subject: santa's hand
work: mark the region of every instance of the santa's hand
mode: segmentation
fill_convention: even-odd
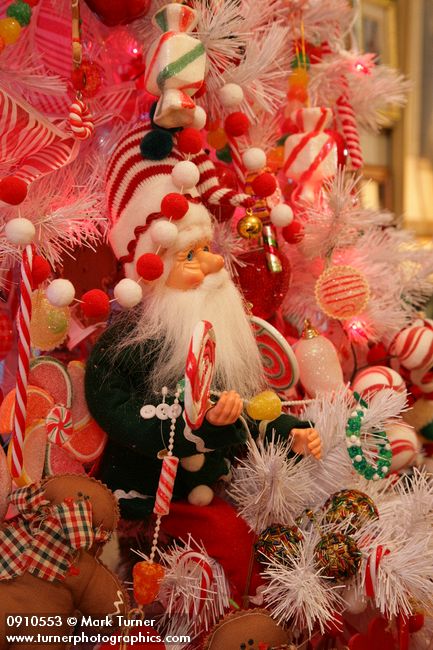
[[[293,440],[292,445],[292,449],[295,453],[300,454],[307,455],[311,454],[314,458],[319,459],[321,458],[321,441],[319,433],[314,428],[300,429],[293,428],[291,432]]]
[[[233,391],[224,391],[221,395],[219,401],[207,411],[206,418],[209,423],[216,426],[225,426],[235,423],[241,414],[243,409],[243,401],[237,392]]]

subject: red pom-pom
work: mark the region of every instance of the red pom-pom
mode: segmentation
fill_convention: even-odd
[[[247,134],[250,126],[249,120],[245,113],[238,111],[239,112],[234,112],[228,115],[225,121],[224,126],[227,135],[234,137],[239,137]]]
[[[151,281],[158,279],[162,274],[164,269],[164,265],[162,259],[157,255],[152,253],[148,253],[140,256],[136,264],[136,268],[137,274],[141,277],[146,280]]]
[[[282,234],[284,239],[290,244],[294,244],[298,243],[302,240],[304,235],[304,231],[303,227],[300,222],[294,220],[292,223],[282,229]]]
[[[252,182],[252,187],[254,194],[260,197],[267,197],[272,195],[275,191],[277,187],[277,183],[275,177],[270,172],[266,172],[258,175]]]
[[[32,279],[33,287],[36,288],[50,276],[51,272],[51,267],[48,261],[44,258],[38,255],[34,255],[32,263]]]
[[[177,193],[169,193],[162,199],[161,206],[161,212],[165,217],[176,221],[182,219],[188,211],[189,207],[188,201],[184,195]]]
[[[0,180],[0,200],[12,205],[17,205],[23,202],[27,195],[27,184],[21,179],[14,176],[9,176]]]
[[[197,129],[189,127],[190,128],[184,128],[179,134],[177,140],[177,147],[179,151],[185,154],[197,154],[202,148],[202,137],[200,131]]]
[[[83,294],[81,298],[82,302],[81,308],[85,316],[90,317],[97,317],[104,318],[109,315],[110,307],[108,295],[99,289],[92,289]]]

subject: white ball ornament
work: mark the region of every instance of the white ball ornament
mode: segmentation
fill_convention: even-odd
[[[142,289],[140,285],[132,279],[125,278],[115,285],[113,292],[115,298],[121,307],[128,309],[135,307],[142,299]]]
[[[46,298],[51,305],[57,307],[65,307],[71,304],[75,296],[75,289],[73,285],[69,280],[60,278],[52,281],[48,286],[46,290]]]
[[[244,99],[244,93],[242,89],[238,84],[232,83],[227,83],[219,89],[218,93],[220,101],[224,107],[228,108],[232,108],[236,107],[240,105]]]
[[[200,173],[196,164],[188,160],[184,160],[177,163],[173,168],[171,175],[172,181],[177,188],[181,190],[188,190],[194,187],[198,182],[200,178]]]
[[[193,120],[192,127],[197,129],[200,130],[204,128],[206,124],[207,119],[207,115],[205,110],[200,106],[196,106],[194,110],[194,115]]]
[[[267,159],[266,154],[261,148],[256,147],[252,147],[243,152],[242,158],[244,165],[248,171],[257,171],[262,169],[266,164]]]
[[[153,223],[150,232],[151,237],[153,242],[157,245],[167,248],[173,245],[178,235],[178,230],[175,224],[169,221],[165,220],[161,220]]]
[[[35,237],[36,231],[34,225],[29,219],[18,217],[7,222],[5,226],[5,234],[8,241],[13,244],[25,246],[31,243]]]
[[[292,209],[289,205],[282,203],[276,205],[272,208],[270,214],[271,223],[277,227],[285,227],[289,225],[293,220],[293,213]]]

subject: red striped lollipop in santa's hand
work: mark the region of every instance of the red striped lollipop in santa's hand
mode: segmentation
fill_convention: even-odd
[[[209,404],[210,390],[213,377],[215,361],[215,334],[211,323],[203,320],[198,322],[194,329],[191,339],[186,362],[184,395],[185,417],[188,426],[193,430],[200,427],[204,419]]]

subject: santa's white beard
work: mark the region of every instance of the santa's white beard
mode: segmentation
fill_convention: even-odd
[[[143,300],[141,315],[131,334],[122,342],[121,346],[157,341],[158,345],[155,354],[153,371],[147,381],[152,391],[160,393],[162,387],[166,386],[172,391],[176,384],[184,375],[186,358],[191,337],[194,328],[198,321],[206,320],[212,323],[215,332],[216,344],[215,373],[212,388],[217,391],[228,390],[236,390],[243,398],[248,398],[265,387],[262,363],[249,320],[245,312],[242,298],[226,270],[207,275],[201,285],[193,290],[183,291],[162,285],[149,289]]]

